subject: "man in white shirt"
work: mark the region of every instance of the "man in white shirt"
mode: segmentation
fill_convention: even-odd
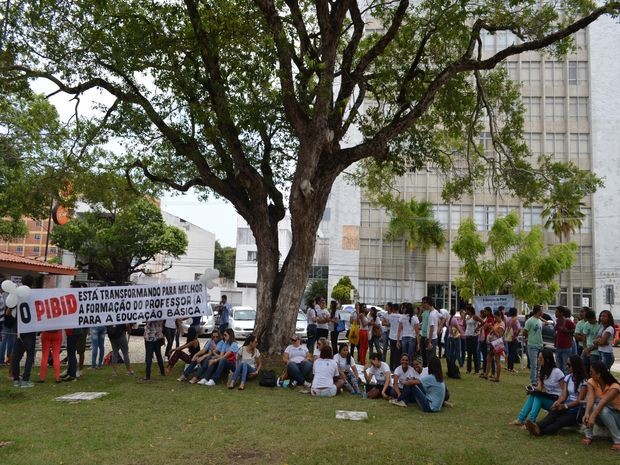
[[[291,382],[290,386],[294,387],[298,385],[303,385],[310,388],[311,384],[305,380],[312,370],[312,356],[306,347],[301,345],[301,341],[298,335],[294,334],[291,338],[291,343],[285,350],[283,356],[284,363],[287,364],[287,372]]]
[[[426,296],[422,298],[422,307],[429,311],[428,322],[428,334],[426,346],[423,350],[426,350],[426,359],[436,356],[437,338],[438,338],[439,322],[440,314],[434,307],[433,301],[430,297]]]

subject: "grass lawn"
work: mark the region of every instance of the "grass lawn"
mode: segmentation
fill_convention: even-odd
[[[523,386],[528,382],[527,374],[507,375],[498,385],[467,374],[462,380],[447,380],[455,407],[436,414],[423,414],[416,407],[400,408],[379,400],[366,400],[346,394],[332,399],[315,399],[294,390],[261,388],[252,380],[243,392],[227,390],[223,384],[213,388],[183,384],[175,381],[179,368],[168,378],[155,377],[151,384],[142,384],[127,376],[112,378],[110,368],[97,371],[86,370],[84,377],[75,382],[56,385],[50,382],[27,389],[15,389],[6,379],[6,370],[0,371],[0,442],[11,441],[0,449],[0,465],[72,464],[133,464],[406,464],[563,464],[620,464],[620,454],[610,451],[611,440],[595,440],[589,448],[580,444],[581,435],[566,431],[555,437],[533,438],[525,431],[507,424],[515,418],[525,398]],[[77,391],[106,391],[110,394],[98,400],[73,404],[55,402],[54,397]],[[363,422],[335,420],[336,409],[367,411],[370,420]],[[137,374],[144,370],[137,364]]]

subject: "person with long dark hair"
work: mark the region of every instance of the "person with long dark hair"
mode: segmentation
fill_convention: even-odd
[[[239,390],[244,390],[247,380],[256,377],[262,368],[262,361],[260,352],[257,348],[258,340],[254,334],[249,334],[245,340],[244,344],[238,352],[237,355],[236,367],[228,386],[229,389],[233,389],[236,383],[240,382]]]
[[[223,340],[218,343],[218,354],[211,358],[209,362],[209,366],[204,377],[198,384],[203,384],[207,386],[215,386],[217,382],[223,374],[234,370],[238,349],[239,351],[238,345],[235,340],[234,330],[231,328],[226,328],[223,332]]]
[[[517,316],[517,308],[511,307],[508,311],[508,315],[506,318],[506,330],[504,336],[504,340],[506,344],[508,353],[507,358],[507,371],[511,373],[515,371],[514,366],[517,354],[517,350],[519,345],[518,336],[521,330],[521,326]]]
[[[605,364],[601,361],[592,361],[590,370],[591,372],[591,377],[588,381],[588,391],[585,410],[583,418],[583,423],[586,427],[585,436],[581,442],[585,445],[589,445],[592,441],[594,424],[602,425],[608,429],[613,441],[612,450],[616,451],[620,451],[620,382],[610,373]]]
[[[414,309],[411,303],[404,303],[403,306],[405,310],[401,316],[397,336],[397,348],[400,348],[402,354],[407,355],[409,360],[412,360],[415,352],[420,350],[420,326],[418,318],[414,313]]]
[[[560,369],[556,367],[553,351],[545,347],[538,355],[537,365],[539,369],[538,382],[536,388],[527,390],[527,399],[523,406],[517,419],[511,422],[512,425],[522,426],[527,418],[534,423],[541,409],[549,411],[554,404],[559,398],[563,391],[565,382],[563,373]]]
[[[581,357],[577,355],[571,355],[566,363],[568,373],[564,378],[564,382],[562,386],[562,393],[558,399],[552,405],[548,415],[540,421],[535,423],[528,419],[525,423],[526,427],[531,434],[536,436],[554,434],[558,432],[561,428],[575,426],[581,421],[578,415],[581,403],[585,400],[587,389],[586,380],[587,378]]]
[[[467,358],[466,365],[466,370],[468,374],[472,373],[472,359],[473,363],[474,373],[478,375],[480,368],[480,360],[478,348],[478,336],[477,332],[483,320],[476,314],[475,309],[472,305],[467,305],[465,312],[465,338]]]
[[[340,320],[340,316],[338,310],[338,302],[335,300],[331,300],[329,312],[330,312],[328,327],[330,334],[330,338],[333,351],[336,351],[338,348],[338,342],[339,332],[338,328]]]
[[[601,360],[609,370],[613,365],[615,360],[613,350],[613,341],[615,333],[614,322],[613,316],[609,310],[604,310],[599,313],[599,317],[598,321],[600,326],[597,336],[594,342],[598,349],[599,355]]]
[[[360,394],[359,381],[358,382],[359,376],[355,362],[349,351],[348,345],[345,342],[339,345],[338,353],[332,358],[336,361],[341,377],[345,380],[344,384],[344,388],[352,394]]]
[[[502,338],[505,331],[505,324],[502,319],[503,315],[498,309],[493,312],[493,323],[488,331],[486,343],[487,343],[487,354],[486,369],[484,373],[484,378],[488,378],[494,382],[499,382],[501,373],[501,363],[500,358],[504,351],[504,347]],[[488,377],[494,363],[495,367],[495,376]]]
[[[163,359],[161,351],[161,347],[164,341],[163,326],[165,321],[161,320],[156,321],[150,320],[146,322],[144,330],[145,355],[146,371],[146,375],[141,380],[147,382],[151,379],[152,356],[155,355],[161,376],[165,376],[165,372]]]
[[[362,364],[363,366],[366,362],[369,344],[369,337],[371,329],[371,323],[369,323],[367,306],[364,304],[360,304],[359,325],[360,323],[359,338],[358,363]]]
[[[336,362],[333,358],[333,352],[330,344],[325,344],[321,349],[320,355],[319,359],[314,362],[313,367],[313,379],[311,387],[311,395],[315,397],[332,397],[336,395],[343,386],[345,381],[341,375]]]
[[[419,408],[424,412],[431,413],[440,411],[446,399],[446,388],[440,359],[433,356],[428,361],[428,375],[420,378],[409,380],[402,399],[395,405],[404,406],[410,403],[416,402]]]
[[[377,307],[371,306],[369,313],[368,318],[370,326],[369,337],[370,335],[369,346],[369,351],[372,353],[377,353],[382,354],[382,339],[383,333],[381,320],[378,315]]]

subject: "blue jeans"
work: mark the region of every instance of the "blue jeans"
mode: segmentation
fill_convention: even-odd
[[[92,354],[91,367],[101,368],[103,362],[105,347],[105,342],[106,328],[102,326],[98,327],[92,327],[90,330],[92,341]]]
[[[518,419],[522,424],[528,416],[532,422],[536,422],[537,417],[541,409],[549,411],[554,402],[552,399],[542,396],[528,395],[525,403],[519,415]]]
[[[287,365],[287,371],[290,378],[298,383],[298,385],[303,385],[306,380],[306,378],[312,370],[312,363],[306,360],[299,363],[289,362]]]
[[[415,338],[410,336],[406,336],[401,338],[401,354],[407,354],[411,363],[415,350]]]
[[[463,365],[463,361],[461,359],[461,338],[456,338],[448,337],[446,347],[446,356],[449,360],[453,361],[459,365]]]
[[[231,381],[235,383],[240,380],[242,384],[246,383],[248,376],[256,372],[256,368],[251,366],[247,363],[239,362],[235,370]]]
[[[210,365],[206,372],[205,379],[210,380],[217,382],[220,378],[224,372],[229,370],[232,371],[235,369],[235,365],[227,360],[228,359],[222,358],[216,364]]]
[[[620,444],[620,411],[612,408],[606,405],[601,411],[596,419],[596,423],[604,426],[608,429],[614,444]],[[593,435],[592,429],[587,428],[585,434],[586,437],[591,439]]]
[[[19,338],[17,338],[13,347],[11,367],[14,381],[20,380],[20,362],[25,352],[26,354],[26,358],[24,370],[22,378],[23,381],[29,381],[33,362],[34,364],[35,353],[36,333],[22,333]]]
[[[615,360],[613,352],[603,352],[599,351],[599,354],[601,358],[601,360],[606,366],[610,371],[612,365],[613,365]]]
[[[422,411],[428,413],[432,412],[430,403],[427,397],[427,395],[422,385],[413,385],[411,391],[414,397],[414,400],[418,405]],[[407,404],[409,399],[403,399]],[[411,396],[408,392],[406,396]]]
[[[385,331],[382,333],[381,340],[381,344],[382,348],[381,353],[381,358],[383,362],[386,362],[387,358],[387,353],[389,345],[388,337],[389,333],[389,331]]]
[[[556,357],[556,363],[557,367],[563,371],[565,375],[568,374],[567,369],[567,363],[568,359],[572,352],[572,348],[563,349],[557,348],[555,353]]]
[[[5,357],[12,353],[16,335],[14,334],[15,330],[14,328],[9,328],[3,327],[2,330],[0,346],[0,364],[4,364],[6,360]]]
[[[527,353],[530,366],[530,382],[533,386],[537,383],[537,379],[538,375],[537,371],[538,367],[538,355],[542,348],[535,347],[531,347],[528,345],[527,349]]]

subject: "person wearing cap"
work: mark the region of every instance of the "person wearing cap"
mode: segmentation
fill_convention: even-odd
[[[291,344],[286,347],[283,356],[283,360],[287,365],[287,372],[290,379],[292,380],[290,386],[294,387],[298,385],[303,385],[307,387],[312,385],[306,381],[307,376],[312,372],[312,354],[309,352],[307,347],[301,345],[301,340],[299,336],[295,334],[290,338]]]

